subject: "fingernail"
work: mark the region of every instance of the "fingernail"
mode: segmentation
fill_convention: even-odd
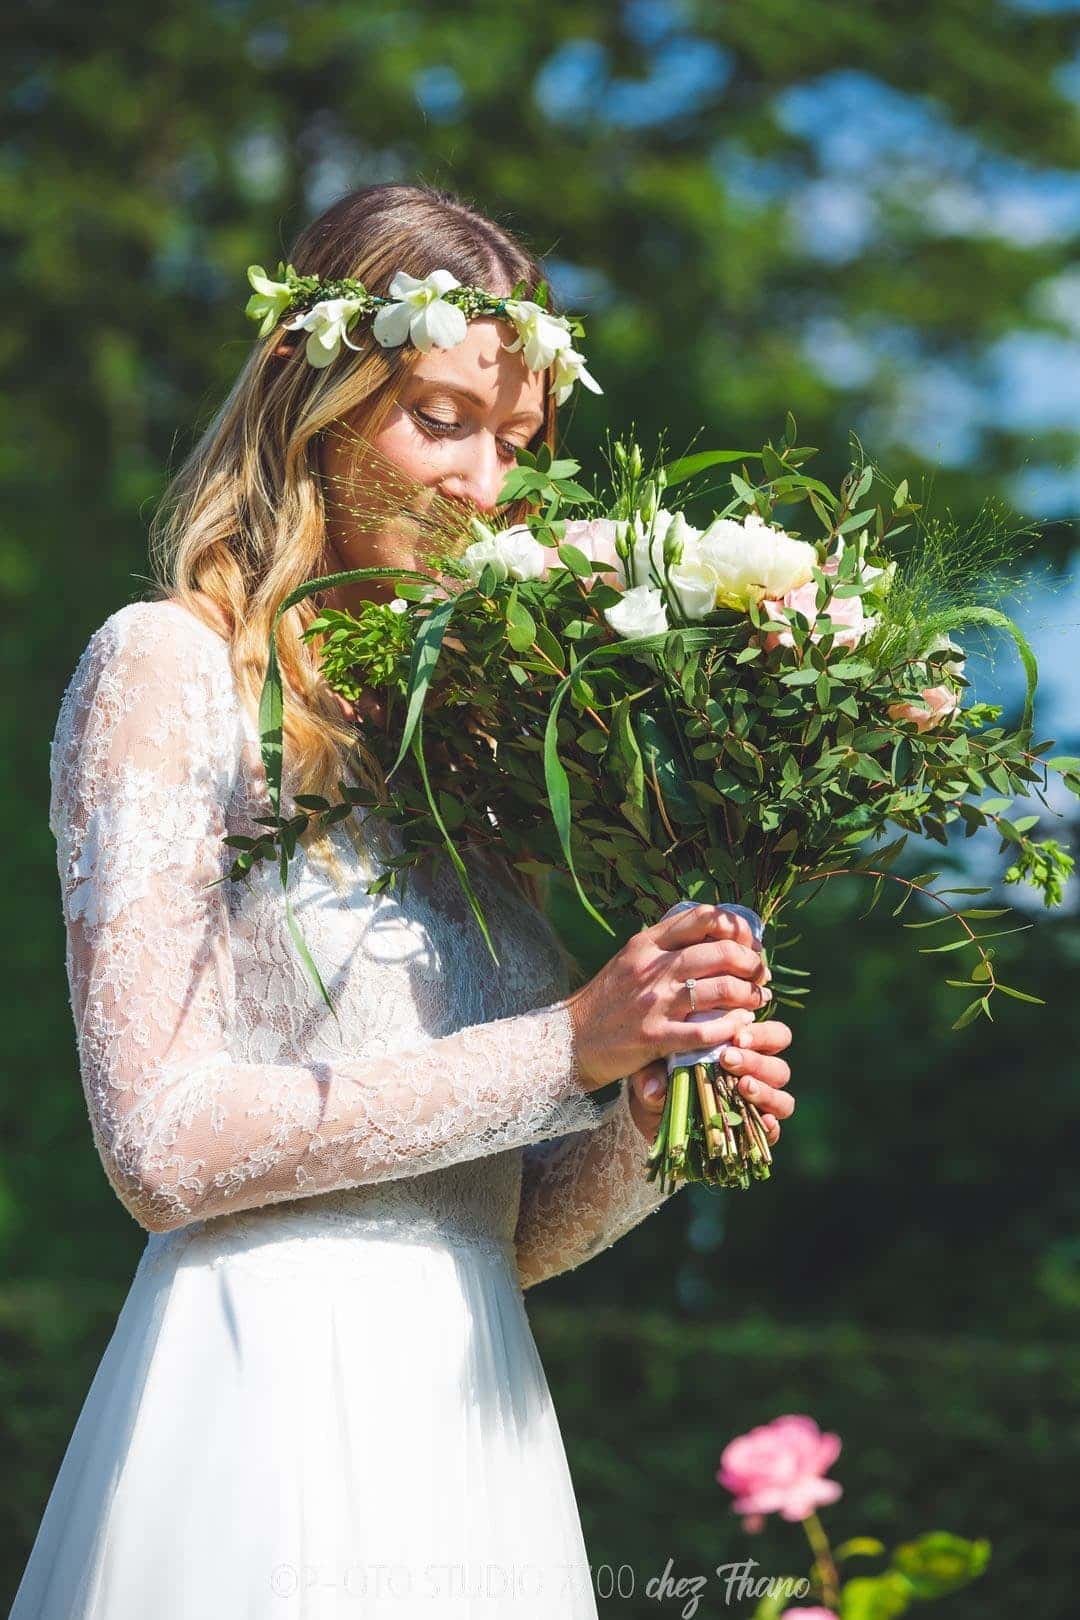
[[[769,989],[767,985],[759,986],[763,1003],[770,1001],[773,997],[773,992]]]
[[[752,1079],[746,1079],[743,1084],[743,1091],[745,1096],[752,1099],[757,1093],[757,1085]]]
[[[665,1088],[664,1083],[659,1079],[654,1077],[646,1081],[643,1088],[646,1099],[651,1102],[657,1101],[664,1096]]]
[[[730,1045],[725,1048],[723,1060],[728,1067],[736,1068],[741,1065],[743,1058],[743,1053],[738,1047]]]

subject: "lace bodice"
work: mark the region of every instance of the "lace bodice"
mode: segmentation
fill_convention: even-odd
[[[523,1288],[570,1268],[608,1246],[666,1200],[642,1173],[646,1146],[630,1115],[625,1080],[613,1102],[601,1103],[577,1070],[561,958],[544,918],[488,873],[475,874],[501,962],[496,967],[447,867],[403,896],[365,892],[380,863],[358,810],[359,853],[343,826],[333,828],[333,864],[299,846],[289,872],[293,907],[338,1015],[334,1020],[300,964],[288,932],[276,863],[257,864],[246,882],[217,883],[231,860],[223,835],[261,831],[253,817],[270,811],[255,722],[237,694],[225,641],[177,601],[122,606],[92,635],[63,697],[52,743],[50,808],[67,936],[67,968],[82,1080],[95,1143],[108,1178],[125,1207],[151,1235],[212,1225],[223,1240],[274,1220],[290,1231],[334,1220],[510,1246]],[[292,809],[287,770],[281,808]]]

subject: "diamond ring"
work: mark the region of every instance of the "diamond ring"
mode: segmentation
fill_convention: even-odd
[[[688,978],[684,983],[689,994],[690,1008],[691,1013],[696,1012],[697,1008],[696,986],[697,982],[695,978]]]

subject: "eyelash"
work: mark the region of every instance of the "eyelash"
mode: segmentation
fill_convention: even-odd
[[[457,429],[462,424],[456,423],[449,423],[433,417],[419,408],[415,408],[413,414],[416,420],[437,436],[443,436]],[[500,442],[505,448],[508,453],[503,455],[506,461],[515,461],[517,449],[525,447],[504,440]]]

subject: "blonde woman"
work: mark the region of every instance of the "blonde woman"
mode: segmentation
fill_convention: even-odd
[[[504,318],[481,316],[451,345],[385,344],[358,327],[332,357],[310,364],[312,330],[281,319],[257,339],[231,394],[174,482],[154,528],[159,594],[118,608],[91,636],[62,701],[53,744],[50,824],[57,841],[72,1009],[93,1139],[116,1195],[149,1236],[64,1457],[11,1613],[13,1620],[203,1620],[269,1616],[595,1617],[597,1607],[558,1423],[525,1312],[523,1292],[603,1251],[664,1201],[641,1171],[663,1104],[665,1054],[708,1041],[733,1041],[773,1142],[791,1109],[786,1024],[753,1020],[769,975],[744,923],[702,906],[643,931],[573,993],[553,934],[508,870],[476,870],[502,963],[497,970],[445,867],[398,891],[366,892],[388,850],[358,813],[295,854],[289,892],[338,1016],[321,1003],[295,954],[272,862],[228,884],[224,834],[255,831],[269,809],[255,711],[273,614],[294,587],[333,569],[412,561],[425,510],[491,511],[517,446],[556,445],[551,367],[533,370]],[[299,236],[287,262],[325,282],[348,275],[383,296],[399,271],[419,281],[435,269],[501,298],[542,268],[506,231],[453,196],[426,186],[385,185],[349,193]],[[372,705],[345,706],[321,681],[315,648],[300,638],[317,609],[310,597],[283,616],[278,637],[286,696],[284,809],[297,792],[326,792],[349,771],[378,775],[362,744]],[[687,979],[711,1021],[689,1025]],[[394,487],[410,490],[411,519],[394,510]],[[355,584],[322,601],[357,600]]]

